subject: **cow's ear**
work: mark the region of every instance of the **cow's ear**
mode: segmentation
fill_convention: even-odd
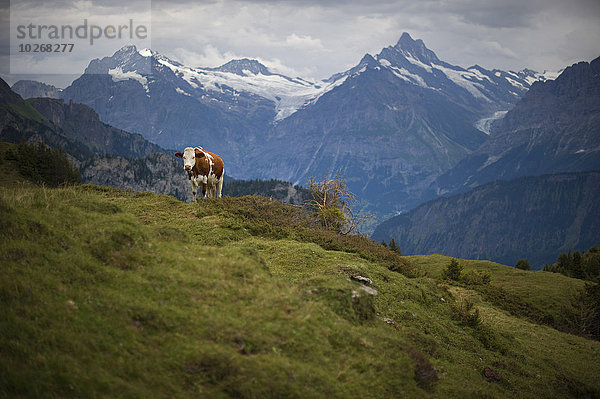
[[[197,158],[201,158],[205,156],[206,155],[202,152],[197,152],[196,154],[195,152],[195,157]]]
[[[184,155],[180,152],[175,152],[174,156],[178,158],[182,158],[183,156]]]

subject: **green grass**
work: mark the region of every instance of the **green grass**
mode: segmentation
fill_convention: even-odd
[[[11,183],[0,188],[0,397],[128,397],[261,398],[524,397],[580,397],[600,395],[600,383],[595,372],[600,366],[600,344],[510,315],[474,290],[449,285],[434,277],[446,259],[403,257],[364,238],[338,235],[321,230],[301,210],[259,197],[225,198],[187,205],[171,197],[84,185],[54,189]],[[535,274],[506,269],[505,282],[492,265],[465,262],[465,268],[490,268],[492,283],[517,292],[527,279],[541,292],[532,296],[563,292]],[[460,318],[460,304],[468,300],[480,314],[479,322],[467,322]],[[368,295],[352,277],[358,275],[370,278],[377,295]],[[501,374],[501,381],[488,382],[481,373],[486,366]]]
[[[550,320],[559,320],[564,310],[565,304],[584,288],[585,282],[581,280],[570,278],[560,274],[538,271],[526,271],[484,260],[459,260],[465,272],[472,270],[482,272],[488,272],[491,276],[491,287],[478,287],[491,300],[495,300],[497,306],[510,310],[514,303],[525,305],[511,310],[529,316],[539,321]],[[434,255],[427,255],[407,256],[406,258],[418,268],[433,278],[440,278],[445,267],[450,263],[451,257],[438,254]]]
[[[52,124],[27,101],[21,101],[17,103],[12,103],[8,104],[9,107],[23,118],[26,120],[32,120],[48,126]]]
[[[3,142],[0,142],[0,187],[5,187],[10,186],[27,184],[20,174],[19,174],[17,165],[12,161],[8,160],[5,158],[7,151],[11,148],[15,148],[15,145]]]

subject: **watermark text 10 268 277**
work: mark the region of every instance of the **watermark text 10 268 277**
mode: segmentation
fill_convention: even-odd
[[[74,43],[54,43],[56,44],[49,43],[45,44],[41,44],[33,43],[35,44],[26,43],[24,44],[22,43],[18,45],[19,52],[34,52],[32,53],[41,52],[53,52],[57,53],[62,52],[72,52],[74,47]]]

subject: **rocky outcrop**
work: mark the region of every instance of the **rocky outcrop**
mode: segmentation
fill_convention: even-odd
[[[88,106],[71,102],[66,105],[62,99],[36,98],[27,100],[35,109],[60,129],[65,136],[85,144],[96,154],[109,154],[134,158],[144,157],[157,152],[166,152],[163,148],[144,139],[142,135],[129,133],[106,124],[100,121],[97,113]]]
[[[50,85],[40,82],[29,80],[19,80],[12,86],[12,90],[20,95],[24,99],[34,98],[39,97],[56,98],[60,98],[61,90],[52,85]]]
[[[174,157],[159,152],[143,158],[135,159],[113,156],[95,156],[80,166],[83,182],[104,186],[108,186],[126,189],[130,189],[135,192],[151,192],[172,195],[181,200],[188,202],[192,200],[191,189],[187,176],[183,171],[181,166]]]

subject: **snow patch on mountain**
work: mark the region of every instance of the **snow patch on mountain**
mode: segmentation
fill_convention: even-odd
[[[476,75],[467,71],[463,70],[457,70],[449,68],[439,65],[435,65],[434,68],[439,70],[443,72],[449,79],[459,86],[465,89],[472,95],[477,98],[483,99],[488,102],[492,101],[482,92],[483,86],[480,84],[467,79],[467,77]]]
[[[407,61],[433,75],[435,70],[442,72],[446,77],[457,85],[463,88],[475,97],[490,102],[492,101],[482,92],[484,86],[472,80],[482,81],[484,79],[490,79],[478,71],[473,71],[454,69],[441,65],[433,63],[428,65],[413,57],[404,51],[403,54]],[[430,88],[422,77],[416,74],[410,72],[404,68],[393,67],[387,59],[380,59],[380,63],[390,69],[400,78],[423,87]]]
[[[383,58],[378,59],[379,63],[384,67],[388,68],[398,77],[412,84],[415,84],[422,87],[427,88],[431,88],[427,84],[422,77],[416,74],[412,73],[406,69],[393,66],[387,59]]]
[[[512,85],[519,88],[524,89],[526,88],[525,85],[524,85],[516,80],[506,76],[505,79]],[[525,79],[528,83],[529,82],[531,81],[530,85],[535,81],[537,80],[533,79],[535,78],[529,77]],[[511,75],[515,76],[514,74],[510,73]]]
[[[425,70],[430,73],[434,73],[431,65],[426,64],[415,58],[409,53],[405,51],[401,51],[402,55],[403,54],[407,61],[408,61],[412,64]]]
[[[536,73],[535,72],[533,76],[527,76],[525,79],[530,85],[537,81],[541,81],[554,80],[565,70],[563,69],[556,71],[551,71],[545,70],[544,72],[540,73]]]
[[[139,54],[144,57],[151,57],[153,54],[152,50],[148,49],[149,48],[145,48],[143,49],[138,51]]]
[[[490,79],[491,78],[480,71],[480,70],[475,67],[472,67],[467,70],[471,73],[470,77],[471,76],[481,81],[486,80],[491,83],[493,83],[494,82]]]
[[[489,117],[483,118],[476,122],[475,127],[479,130],[489,135],[491,131],[491,127],[494,122],[504,117],[508,111],[497,111]]]
[[[187,96],[191,96],[192,95],[188,93],[182,89],[178,87],[175,89],[177,93],[182,94]]]
[[[524,69],[517,72],[511,71],[507,72],[512,78],[507,77],[508,81],[515,86],[520,87],[526,87],[515,80],[519,80],[525,83],[529,87],[534,83],[538,81],[543,81],[554,80],[562,73],[563,69],[556,71],[550,71],[546,70],[541,73],[528,69]]]
[[[123,72],[122,67],[116,67],[116,68],[108,70],[108,73],[111,77],[114,82],[122,81],[132,79],[138,81],[144,88],[148,93],[148,85],[147,78],[138,73],[134,71]]]

